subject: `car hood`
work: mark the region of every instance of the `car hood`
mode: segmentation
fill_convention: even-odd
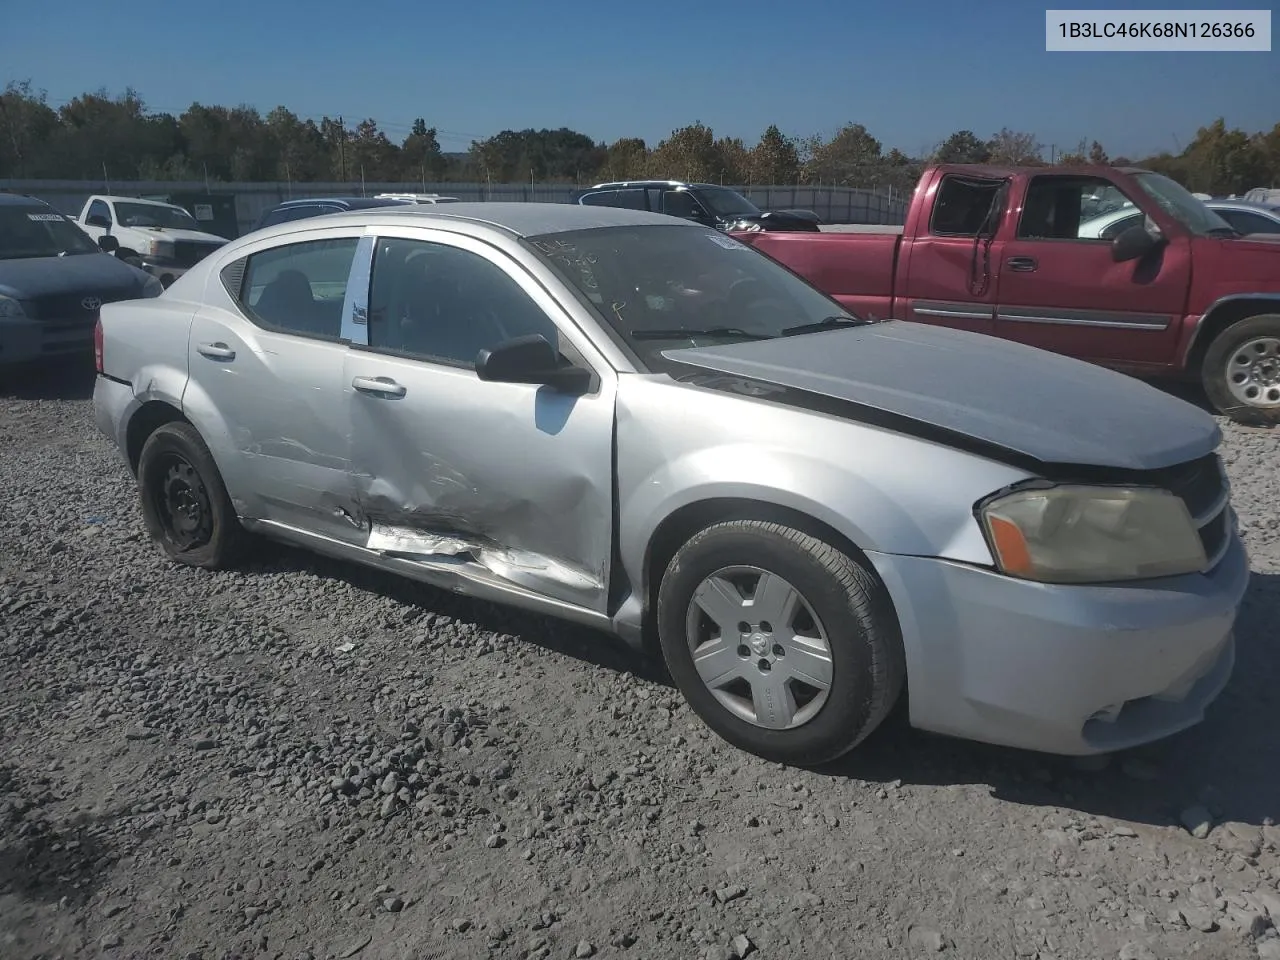
[[[147,278],[146,274],[106,253],[97,253],[58,257],[0,260],[0,294],[21,300],[31,300],[46,296],[85,292],[102,296],[132,294],[139,294]]]
[[[1162,468],[1205,455],[1217,447],[1222,435],[1214,419],[1193,405],[1128,376],[1098,366],[990,336],[897,320],[786,338],[664,351],[663,355],[673,362],[751,379],[854,405],[864,413],[876,411],[1042,463],[1140,470]]]
[[[129,229],[143,233],[156,235],[165,239],[180,241],[191,241],[223,244],[227,242],[226,238],[195,230],[157,227],[130,227]]]

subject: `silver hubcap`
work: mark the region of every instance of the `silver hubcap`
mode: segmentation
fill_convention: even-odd
[[[799,591],[782,577],[754,566],[725,567],[703,580],[694,593],[687,616],[686,628],[695,667],[701,680],[724,707],[742,720],[771,729],[792,729],[812,720],[826,701],[833,678],[832,656],[825,629]]]
[[[1244,404],[1256,407],[1280,407],[1280,338],[1267,337],[1250,340],[1239,347],[1228,362],[1226,374],[1228,387],[1232,395]]]

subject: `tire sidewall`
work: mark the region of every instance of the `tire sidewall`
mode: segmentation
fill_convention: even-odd
[[[1233,323],[1218,334],[1207,347],[1201,366],[1201,382],[1209,401],[1218,412],[1240,423],[1255,425],[1280,423],[1280,407],[1268,409],[1252,407],[1237,400],[1228,389],[1225,370],[1231,355],[1243,344],[1253,339],[1266,336],[1280,337],[1280,314],[1261,314]]]
[[[803,764],[819,764],[845,751],[852,737],[868,723],[874,700],[872,654],[867,642],[868,629],[874,629],[850,603],[846,589],[807,551],[786,539],[764,530],[725,529],[709,531],[691,540],[671,561],[659,589],[657,618],[660,643],[669,672],[696,714],[721,737],[739,748],[772,759]],[[697,585],[720,568],[738,565],[756,566],[783,577],[798,590],[823,625],[832,654],[832,683],[826,703],[812,720],[793,730],[771,730],[742,721],[721,705],[696,672],[686,630],[687,611]]]
[[[167,557],[177,562],[194,567],[211,568],[220,566],[232,559],[239,531],[239,523],[213,458],[195,429],[186,423],[169,423],[158,428],[147,440],[140,455],[137,476],[143,519],[149,534]],[[193,550],[181,551],[167,537],[164,524],[157,512],[155,493],[161,457],[167,454],[176,454],[188,462],[197,473],[208,495],[212,517],[212,534],[208,542]]]

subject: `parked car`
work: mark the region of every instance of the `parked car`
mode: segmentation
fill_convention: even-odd
[[[204,230],[190,212],[175,204],[130,197],[95,195],[86,200],[77,219],[78,224],[94,240],[110,235],[118,245],[118,256],[145,270],[166,287],[184,272],[211,252],[227,242],[225,238]]]
[[[735,235],[805,277],[853,311],[964,329],[1017,341],[1141,376],[1199,378],[1214,408],[1240,423],[1280,423],[1280,244],[1261,238],[1239,238],[1234,228],[1170,178],[1134,168],[1011,168],[938,164],[925,170],[912,198],[904,227],[888,233],[741,233]],[[1110,195],[1132,203],[1145,219],[1108,240],[1087,235],[1080,216],[1085,199]]]
[[[725,231],[753,229],[757,230],[818,232],[820,220],[813,212],[796,210],[763,212],[744,196],[727,187],[710,184],[660,180],[604,182],[574,195],[574,203],[591,206],[607,206],[655,212],[690,220]]]
[[[271,228],[228,244],[155,299],[103,309],[94,405],[97,424],[137,478],[146,528],[174,562],[211,569],[231,565],[254,533],[461,592],[592,625],[660,654],[697,715],[731,744],[779,762],[820,763],[851,749],[879,724],[908,682],[911,723],[928,730],[1063,754],[1107,752],[1164,736],[1198,722],[1233,670],[1232,626],[1249,574],[1216,447],[1222,434],[1208,414],[1134,379],[1019,344],[902,321],[865,324],[789,271],[714,229],[640,211],[531,203],[463,203],[443,213],[424,206],[365,210]]]
[[[304,198],[285,201],[265,211],[251,229],[256,230],[275,225],[334,213],[411,204],[415,201],[397,197],[348,197]]]
[[[35,197],[0,193],[0,367],[90,352],[100,308],[104,303],[159,295],[163,289],[157,279],[105,252],[71,219]],[[102,243],[112,250],[114,241],[107,237]]]
[[[434,204],[460,202],[458,198],[426,193],[381,193],[376,195],[377,198],[383,198],[400,199],[423,204]]]
[[[1236,231],[1237,236],[1255,236],[1269,234],[1280,234],[1280,204],[1273,205],[1236,200],[1204,200],[1205,208],[1215,213]],[[1126,230],[1144,223],[1145,215],[1130,207],[1123,210],[1118,210],[1082,223],[1080,229],[1080,236],[1096,239],[1111,240]]]

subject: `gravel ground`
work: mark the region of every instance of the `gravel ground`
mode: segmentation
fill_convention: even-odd
[[[266,546],[243,572],[208,574],[168,565],[144,535],[130,479],[91,423],[91,373],[71,366],[0,387],[0,957],[329,958],[771,958],[952,956],[976,958],[1280,958],[1280,788],[1275,641],[1280,608],[1277,434],[1228,427],[1225,451],[1256,574],[1240,623],[1239,670],[1204,725],[1152,748],[1094,763],[1039,756],[924,736],[895,716],[852,757],[821,773],[786,769],[734,751],[707,733],[670,687],[606,636],[471,601],[288,549]]]

